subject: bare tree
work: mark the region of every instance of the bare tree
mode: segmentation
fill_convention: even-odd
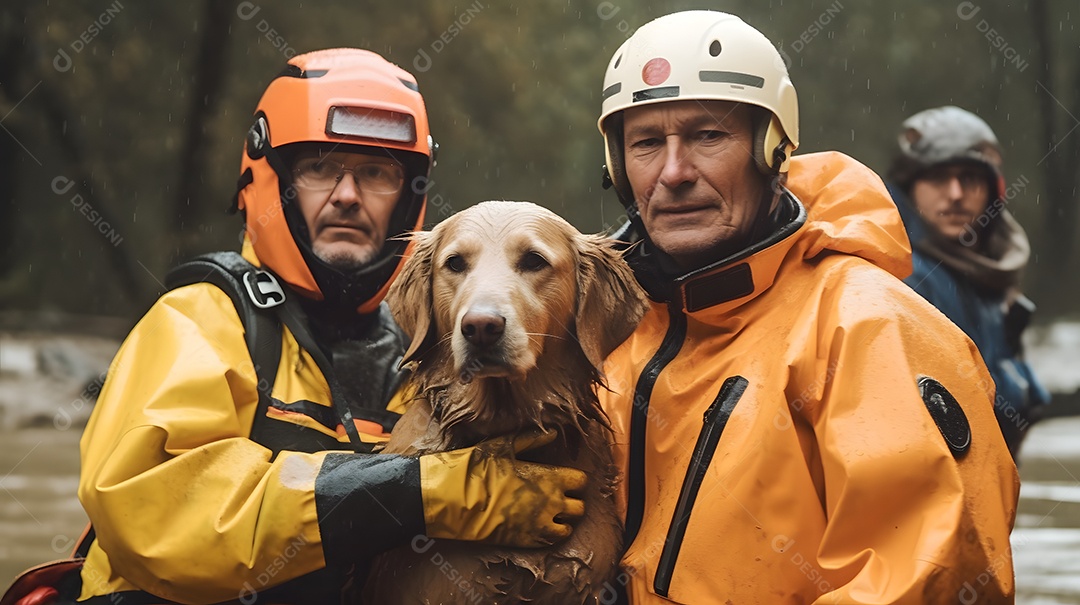
[[[15,127],[10,123],[4,123],[20,100],[19,85],[24,79],[23,74],[28,68],[28,59],[20,27],[26,17],[26,6],[22,3],[17,3],[0,14],[0,55],[6,58],[0,62],[0,146],[0,156],[6,159],[0,163],[0,278],[13,268],[15,257],[13,247],[15,230],[17,225],[17,189],[19,166],[14,160],[22,151],[11,129]]]
[[[7,59],[0,64],[0,83],[6,101],[38,116],[55,139],[73,181],[83,188],[86,199],[105,223],[120,224],[108,200],[98,193],[102,188],[96,187],[83,138],[80,134],[76,114],[68,103],[62,87],[49,77],[44,77],[35,85],[30,84],[36,54],[35,41],[24,30],[30,4],[22,3],[3,14],[0,30],[0,54]],[[0,161],[0,252],[5,264],[14,261],[15,253],[2,248],[10,245],[19,214],[29,210],[21,206],[18,196],[21,173],[16,162]],[[108,262],[118,282],[119,289],[129,300],[139,300],[154,289],[141,279],[142,273],[128,247],[115,245],[105,248]],[[24,151],[17,135],[20,129],[13,125],[15,132],[0,133],[0,157],[11,158]],[[33,103],[19,104],[31,92],[34,96]],[[86,222],[88,228],[94,228],[94,223]],[[0,275],[8,267],[0,266]]]
[[[173,207],[175,219],[173,237],[175,244],[175,252],[180,260],[190,255],[196,246],[197,236],[193,229],[200,223],[200,203],[191,203],[198,194],[202,180],[201,161],[205,157],[208,146],[206,127],[213,114],[227,69],[227,44],[233,10],[233,4],[214,0],[205,0],[203,7],[203,15],[199,25],[201,32],[199,53],[193,74],[184,142],[181,148],[180,168]]]
[[[1060,268],[1070,263],[1073,257],[1075,232],[1080,211],[1080,123],[1077,118],[1080,112],[1080,60],[1074,64],[1072,85],[1057,85],[1058,66],[1052,34],[1051,16],[1047,0],[1033,0],[1030,12],[1036,40],[1037,90],[1043,147],[1046,155],[1041,162],[1046,183],[1046,198],[1043,202],[1044,240],[1043,245],[1049,260],[1041,265],[1046,268],[1040,272],[1039,280],[1044,292],[1049,292],[1060,286]],[[1072,90],[1071,107],[1066,106],[1061,92],[1067,90]],[[1073,300],[1066,295],[1065,300]]]

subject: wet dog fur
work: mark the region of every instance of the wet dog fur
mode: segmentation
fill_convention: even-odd
[[[583,235],[551,211],[527,202],[483,202],[448,219],[429,232],[416,234],[415,250],[387,297],[397,321],[413,339],[402,363],[414,368],[413,382],[419,394],[393,432],[384,452],[417,455],[470,446],[490,437],[518,434],[535,427],[559,431],[554,443],[520,455],[532,461],[581,468],[590,479],[582,495],[587,511],[567,540],[539,549],[508,548],[418,536],[411,544],[383,554],[374,564],[365,592],[367,603],[596,603],[611,596],[621,551],[621,525],[612,495],[617,476],[610,449],[610,432],[594,391],[602,387],[602,360],[631,333],[648,306],[644,295],[613,243],[602,236]]]

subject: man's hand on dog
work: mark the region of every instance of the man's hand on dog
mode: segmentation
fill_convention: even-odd
[[[421,484],[427,535],[431,537],[476,541],[513,547],[543,547],[565,539],[573,532],[572,524],[585,514],[584,501],[569,494],[584,489],[588,479],[584,473],[576,469],[527,462],[517,459],[517,454],[549,444],[556,438],[556,433],[534,430],[514,437],[506,436],[485,441],[473,447],[421,456]]]

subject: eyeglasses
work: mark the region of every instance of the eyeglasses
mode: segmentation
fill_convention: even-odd
[[[329,191],[337,187],[346,172],[351,173],[356,186],[361,192],[389,194],[400,192],[404,179],[404,172],[402,167],[396,163],[376,161],[360,163],[348,169],[343,163],[329,159],[312,157],[299,160],[292,171],[294,182],[298,187],[318,191]]]
[[[932,169],[919,178],[936,187],[943,188],[949,185],[955,178],[959,183],[962,189],[969,191],[987,187],[989,177],[986,170],[968,166],[958,167],[954,166]]]

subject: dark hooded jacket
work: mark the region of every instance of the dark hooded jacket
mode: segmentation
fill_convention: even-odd
[[[958,242],[940,237],[918,214],[905,192],[891,183],[889,190],[901,214],[912,245],[913,272],[904,281],[950,319],[972,339],[981,353],[996,386],[994,409],[1005,439],[1015,458],[1024,434],[1031,424],[1034,408],[1049,403],[1049,395],[1036,378],[1031,368],[1023,358],[1021,335],[1028,323],[1033,306],[1030,301],[1021,295],[1018,288],[1021,272],[1028,262],[1030,247],[1025,232],[1000,201],[992,202],[985,213],[987,225],[977,236],[973,230]]]

